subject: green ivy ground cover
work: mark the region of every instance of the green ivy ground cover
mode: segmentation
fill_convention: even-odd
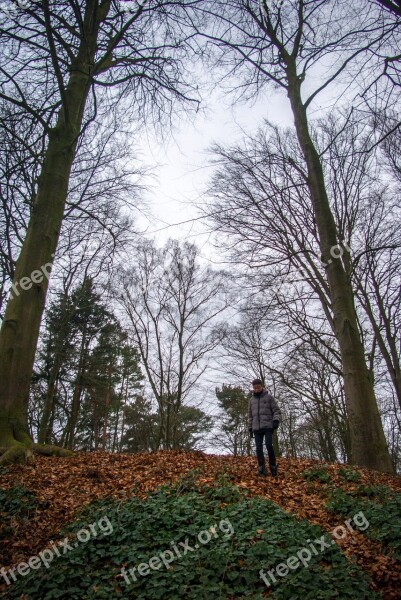
[[[383,543],[393,554],[396,559],[401,560],[401,494],[396,493],[384,486],[361,486],[357,487],[355,491],[351,492],[345,492],[340,489],[332,491],[331,496],[325,507],[330,511],[342,515],[349,515],[362,511],[369,525],[363,533],[369,538]]]
[[[12,532],[12,524],[13,520],[20,521],[29,519],[35,511],[38,504],[34,494],[22,486],[18,485],[6,490],[0,487],[0,539],[4,538]]]
[[[267,597],[279,600],[362,599],[367,600],[379,598],[369,588],[367,578],[358,567],[347,560],[328,536],[318,527],[284,512],[270,501],[262,498],[249,498],[226,480],[212,488],[198,488],[195,484],[187,485],[164,486],[143,500],[135,498],[120,502],[109,499],[92,505],[80,514],[76,521],[65,528],[63,535],[68,535],[71,549],[45,566],[31,570],[24,576],[17,574],[17,580],[9,586],[4,597],[11,599],[37,600],[66,599],[103,599],[134,598],[139,600],[174,599],[205,600],[250,598],[256,600]],[[292,567],[284,577],[274,570],[275,584],[267,572],[297,555],[304,548],[304,566]],[[85,542],[76,542],[78,533],[93,523],[103,523],[103,532],[99,530]],[[305,548],[321,549],[316,540],[325,540],[327,548],[317,553],[309,552],[311,559],[306,561]],[[261,568],[267,577],[269,588],[260,577]],[[138,569],[140,564],[147,566],[140,575]],[[121,573],[123,565],[128,583]],[[113,527],[106,530],[106,521]],[[162,566],[155,569],[158,559]],[[134,576],[129,572],[135,567]]]

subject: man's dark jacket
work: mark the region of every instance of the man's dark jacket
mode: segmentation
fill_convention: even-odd
[[[267,390],[263,390],[261,394],[253,394],[250,399],[248,408],[249,424],[249,428],[255,431],[265,428],[273,428],[273,420],[280,421],[281,416],[281,412],[274,398]]]

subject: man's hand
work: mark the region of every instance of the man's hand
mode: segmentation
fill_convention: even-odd
[[[274,430],[278,429],[279,425],[279,420],[273,420],[273,430]]]
[[[249,434],[252,439],[254,437],[252,428],[249,428]]]

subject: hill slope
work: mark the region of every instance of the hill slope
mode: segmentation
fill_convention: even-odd
[[[109,597],[112,584],[114,597],[157,598],[192,598],[184,583],[190,579],[200,598],[289,598],[382,597],[389,600],[401,598],[401,478],[358,469],[312,461],[280,458],[279,463],[280,476],[276,479],[256,477],[256,458],[209,455],[199,452],[164,451],[151,454],[78,453],[72,458],[38,457],[33,465],[16,465],[0,471],[0,553],[4,575],[0,579],[0,595],[27,599],[74,598]],[[122,569],[132,567],[135,558],[155,557],[174,546],[174,539],[186,540],[186,535],[203,529],[214,522],[213,540],[202,541],[197,552],[176,553],[169,564],[141,567],[143,573],[124,576]],[[86,529],[92,539],[82,540],[46,569],[43,560],[30,568],[15,570],[13,579],[9,570],[44,551],[69,536],[73,538],[78,528],[90,523],[101,523],[103,518],[103,532]],[[82,563],[93,572],[87,583],[88,594],[72,587],[72,568],[78,573]],[[148,495],[170,482],[174,483],[155,495]],[[367,580],[372,596],[361,591]],[[108,523],[114,522],[114,535],[106,531]],[[130,532],[132,543],[124,542],[125,532]],[[76,525],[59,531],[78,517]],[[141,536],[148,540],[140,546],[138,541]],[[35,592],[35,586],[40,584],[42,592]],[[225,568],[218,571],[224,557]],[[79,516],[85,505],[88,510]],[[262,568],[265,580],[259,573]]]

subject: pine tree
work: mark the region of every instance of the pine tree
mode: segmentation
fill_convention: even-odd
[[[248,399],[246,394],[242,388],[228,385],[223,385],[221,389],[216,388],[216,394],[222,414],[222,424],[221,428],[223,435],[222,446],[230,451],[235,456],[242,456],[251,454],[251,445],[248,427]]]

